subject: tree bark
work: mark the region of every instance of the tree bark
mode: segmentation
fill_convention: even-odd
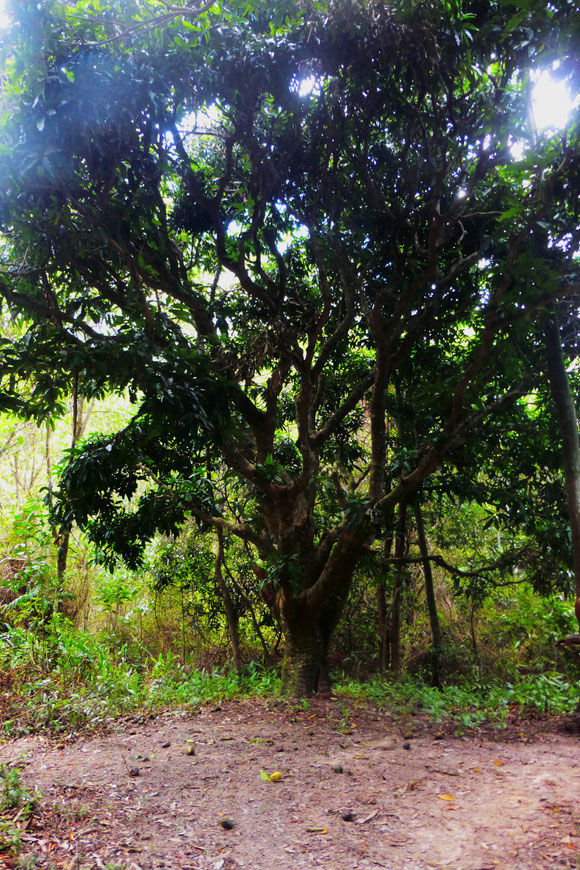
[[[310,697],[318,691],[321,673],[324,667],[323,662],[327,657],[327,651],[324,650],[322,637],[316,626],[303,625],[301,631],[297,627],[285,630],[285,644],[282,671],[282,690],[284,694],[297,697]]]
[[[547,366],[552,396],[556,410],[562,440],[563,468],[571,532],[573,564],[577,602],[576,613],[580,627],[580,562],[580,449],[576,409],[571,393],[562,350],[559,325],[556,317],[553,313],[547,323],[545,333]]]
[[[306,592],[298,596],[282,596],[280,609],[284,633],[285,645],[282,672],[282,689],[284,693],[293,696],[300,696],[317,694],[328,694],[330,690],[329,649],[332,635],[341,617],[349,593],[354,566],[347,561],[341,568],[336,570],[334,587],[321,604],[310,598]]]
[[[230,639],[232,649],[234,668],[237,674],[241,673],[242,661],[239,637],[239,630],[238,621],[233,604],[229,589],[223,577],[222,566],[224,558],[223,537],[223,530],[217,529],[218,550],[216,557],[214,570],[216,583],[220,591],[222,597]]]
[[[282,671],[282,690],[284,694],[297,697],[317,694],[324,695],[330,693],[330,684],[329,649],[331,636],[342,614],[344,602],[343,596],[332,596],[322,609],[311,607],[303,600],[289,600],[281,605],[285,644]]]
[[[435,596],[432,570],[419,497],[415,497],[413,504],[413,510],[416,522],[420,554],[423,559],[423,569],[425,584],[426,599],[432,637],[432,681],[434,686],[440,689],[440,670],[442,646],[442,635]]]
[[[389,611],[386,599],[386,586],[384,578],[380,577],[377,586],[377,630],[379,641],[379,672],[382,676],[386,673],[390,659],[390,640]],[[385,574],[387,561],[390,558],[394,535],[394,528],[391,520],[386,534],[383,549],[385,561]]]
[[[386,599],[384,578],[380,578],[376,588],[377,604],[377,630],[379,643],[378,660],[379,674],[384,675],[388,667],[389,641],[388,610]]]
[[[401,623],[401,597],[405,576],[405,569],[401,567],[396,570],[391,611],[390,642],[390,668],[394,674],[399,675],[401,668],[401,645],[400,641]],[[395,559],[401,559],[405,556],[406,537],[407,511],[405,502],[400,502],[398,508],[398,513],[395,537]]]

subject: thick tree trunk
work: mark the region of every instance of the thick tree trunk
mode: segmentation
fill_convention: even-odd
[[[334,597],[321,611],[309,611],[304,603],[294,601],[282,606],[285,644],[282,671],[282,693],[294,696],[307,696],[315,694],[328,694],[330,690],[329,650],[331,637],[343,611],[343,599]]]
[[[573,562],[577,603],[580,598],[580,449],[576,409],[571,393],[562,350],[559,326],[556,318],[553,314],[547,324],[545,332],[546,342],[546,357],[551,390],[560,428],[563,451],[563,467],[571,532]],[[575,610],[580,628],[580,603]]]
[[[340,551],[340,558],[328,561],[325,569],[329,572],[326,576],[326,582],[332,577],[332,582],[322,599],[315,593],[316,587],[307,588],[296,597],[288,592],[280,596],[280,610],[284,632],[285,646],[282,673],[282,689],[285,694],[296,696],[307,696],[315,693],[324,694],[330,692],[329,653],[330,640],[343,612],[349,594],[352,577],[362,538],[348,534],[349,545]]]
[[[442,635],[435,596],[432,570],[419,497],[414,500],[413,509],[416,523],[420,553],[423,560],[423,571],[424,575],[426,599],[432,637],[432,681],[434,686],[440,688],[440,669],[442,646]]]
[[[328,682],[328,669],[327,654],[321,634],[315,626],[305,627],[301,630],[297,628],[285,632],[285,645],[282,672],[282,690],[284,694],[299,697],[308,697],[323,689],[320,685],[322,676],[324,682]]]

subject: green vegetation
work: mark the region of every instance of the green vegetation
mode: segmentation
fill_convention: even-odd
[[[149,662],[144,650],[123,648],[114,652],[103,642],[63,624],[53,628],[49,642],[56,647],[48,668],[42,668],[37,649],[14,631],[0,641],[0,653],[3,657],[3,667],[15,675],[11,695],[4,694],[5,716],[3,723],[3,736],[8,737],[37,730],[47,730],[54,733],[100,729],[119,715],[139,711],[150,712],[178,705],[186,705],[194,709],[204,702],[246,696],[274,694],[279,691],[279,679],[274,670],[267,670],[252,663],[239,675],[227,668],[208,671],[191,667],[184,667],[170,654]]]
[[[21,847],[21,829],[16,822],[25,823],[35,806],[38,796],[27,791],[22,785],[18,769],[1,764],[0,769],[0,848],[5,849],[14,854],[18,854]],[[18,811],[14,819],[14,810]]]
[[[463,729],[475,727],[487,721],[505,727],[510,707],[519,707],[524,716],[531,711],[559,714],[570,712],[580,701],[580,687],[569,682],[556,672],[521,678],[517,683],[480,682],[472,679],[438,689],[426,684],[420,679],[410,680],[400,683],[389,683],[376,679],[369,683],[362,683],[339,680],[335,690],[338,695],[370,702],[378,707],[396,711],[399,716],[420,713],[426,713],[434,724],[449,719]]]
[[[5,738],[37,730],[64,733],[109,727],[120,714],[151,713],[182,704],[194,710],[202,703],[255,695],[279,697],[281,688],[278,667],[258,663],[261,652],[254,635],[243,649],[248,662],[237,673],[227,661],[232,658],[226,644],[216,645],[221,630],[211,627],[215,619],[209,608],[194,634],[207,628],[206,642],[189,648],[185,663],[181,660],[183,640],[178,625],[171,649],[153,654],[139,641],[139,633],[152,640],[155,631],[143,621],[143,610],[118,612],[114,623],[101,599],[94,597],[95,612],[90,621],[100,618],[91,630],[84,630],[57,611],[33,624],[29,615],[50,612],[49,602],[40,603],[28,595],[11,609],[11,621],[0,634],[0,675],[2,690],[3,734]],[[403,608],[403,642],[405,674],[402,680],[377,675],[367,682],[363,675],[377,669],[377,631],[364,623],[371,618],[360,605],[364,600],[370,612],[375,588],[367,583],[365,596],[357,586],[357,617],[347,613],[337,632],[337,656],[348,670],[336,673],[335,694],[384,707],[398,716],[421,711],[435,723],[449,717],[464,729],[488,721],[505,726],[510,708],[518,707],[524,717],[531,710],[556,714],[571,712],[580,700],[575,664],[556,648],[555,640],[573,627],[571,610],[559,597],[541,598],[528,585],[490,594],[482,604],[476,627],[478,639],[475,651],[469,639],[469,608],[462,608],[459,597],[453,604],[454,616],[443,613],[445,685],[438,688],[429,685],[429,626],[425,614],[415,610],[409,590]],[[208,639],[214,636],[219,665],[202,665],[208,658]],[[148,590],[141,585],[136,594],[142,602]],[[169,601],[163,606],[167,619],[172,608]],[[179,617],[180,597],[172,603]]]

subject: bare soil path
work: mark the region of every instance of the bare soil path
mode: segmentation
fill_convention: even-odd
[[[20,763],[24,783],[44,793],[32,822],[23,833],[24,859],[41,868],[153,870],[157,868],[195,868],[199,870],[283,870],[316,867],[338,870],[361,868],[445,868],[449,870],[580,868],[580,733],[543,733],[532,723],[511,725],[507,730],[459,737],[439,732],[418,717],[399,723],[371,709],[320,701],[304,709],[257,700],[235,702],[118,722],[113,733],[58,744],[41,736],[24,738],[0,744],[0,762]],[[280,781],[265,781],[265,774],[281,773]]]

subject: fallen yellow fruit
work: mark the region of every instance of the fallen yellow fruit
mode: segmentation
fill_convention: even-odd
[[[270,781],[275,782],[281,781],[282,777],[282,776],[281,772],[275,772],[270,775]]]

